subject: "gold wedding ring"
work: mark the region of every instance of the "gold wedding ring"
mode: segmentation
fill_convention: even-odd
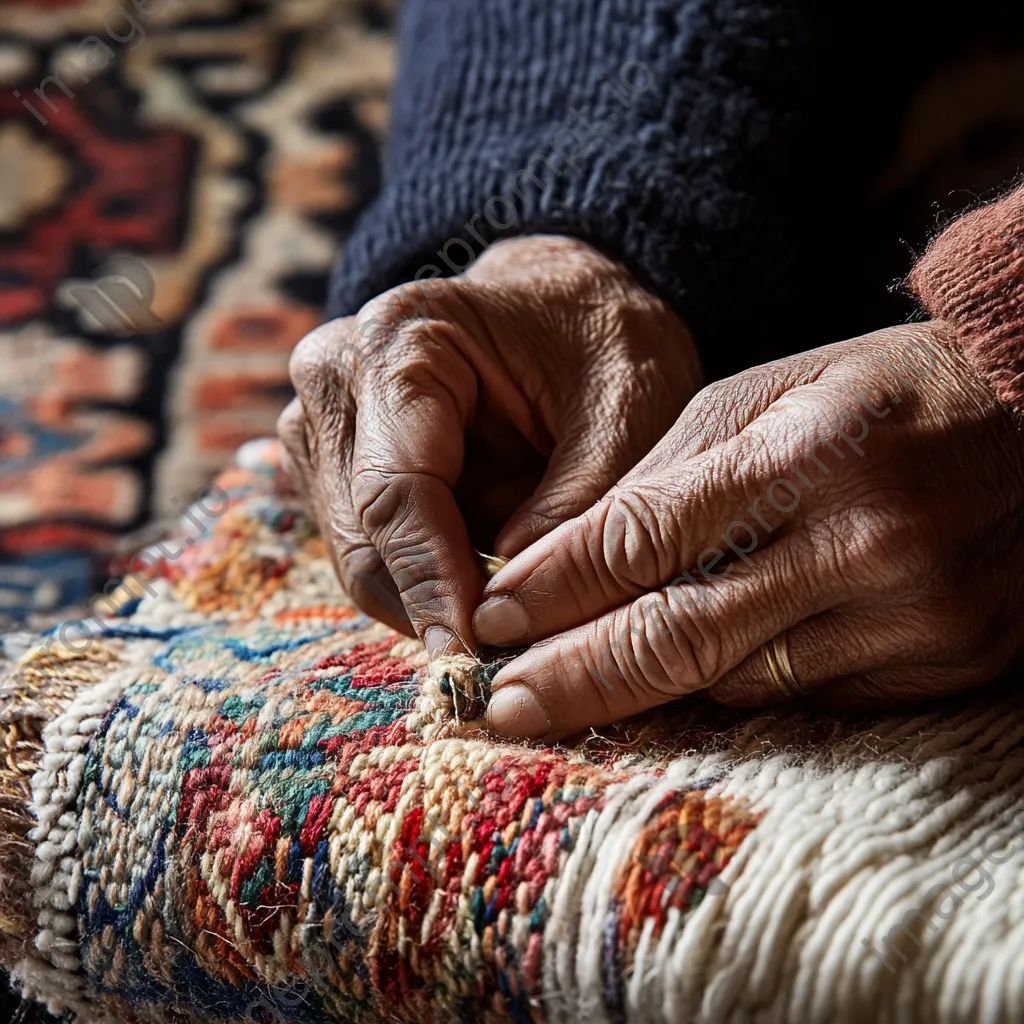
[[[788,642],[785,632],[775,637],[762,647],[768,669],[773,682],[784,696],[791,699],[800,695],[801,689],[793,673],[788,650]]]

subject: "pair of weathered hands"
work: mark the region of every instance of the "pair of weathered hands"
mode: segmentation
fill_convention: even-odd
[[[537,235],[495,244],[459,278],[405,285],[369,303],[357,316],[327,323],[299,343],[291,364],[297,395],[279,421],[288,470],[324,533],[340,578],[364,611],[423,638],[432,656],[492,646],[534,645],[499,672],[488,714],[490,728],[509,737],[551,740],[622,718],[697,690],[727,705],[756,706],[783,699],[761,647],[783,633],[800,691],[834,703],[878,704],[943,694],[990,680],[1024,651],[1024,441],[1010,416],[959,353],[940,322],[895,328],[762,365],[702,388],[698,354],[683,322],[617,264],[578,240]],[[487,583],[475,547],[513,559]]]

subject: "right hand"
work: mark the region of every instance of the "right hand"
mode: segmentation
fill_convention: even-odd
[[[297,395],[278,421],[287,467],[323,533],[339,577],[355,602],[367,613],[423,639],[432,655],[474,650],[471,620],[485,581],[473,547],[509,558],[592,505],[662,438],[701,383],[699,361],[688,331],[672,310],[636,283],[626,269],[580,241],[562,237],[534,235],[496,243],[458,278],[403,285],[371,301],[357,316],[326,323],[299,342],[290,364]]]

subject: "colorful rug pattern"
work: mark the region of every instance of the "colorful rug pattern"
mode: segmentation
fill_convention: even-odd
[[[684,701],[565,749],[501,745],[452,714],[425,683],[423,647],[360,615],[337,588],[324,546],[277,475],[277,444],[255,442],[219,481],[230,498],[196,533],[194,512],[162,547],[160,580],[134,575],[86,619],[36,638],[0,681],[15,716],[49,692],[74,695],[44,732],[45,750],[32,783],[35,911],[25,920],[36,949],[14,971],[27,994],[84,1021],[489,1021],[972,1021],[1009,1020],[1023,1003],[1024,874],[1024,690],[1016,683],[910,716],[849,720],[793,708],[751,717]],[[26,914],[23,903],[4,902],[7,915]]]
[[[61,675],[72,663],[97,660],[125,684],[92,735],[78,785],[76,862],[70,880],[81,976],[91,993],[117,995],[108,1012],[144,1013],[182,1001],[204,1019],[294,1021],[396,1019],[540,1019],[540,1000],[555,971],[550,923],[565,917],[565,872],[583,832],[610,814],[610,795],[635,777],[607,756],[593,758],[499,746],[451,735],[418,705],[422,648],[362,616],[336,591],[320,541],[298,509],[267,493],[274,445],[247,451],[268,473],[234,471],[221,478],[234,506],[165,569],[177,598],[124,604],[125,620],[108,619],[96,639],[52,646],[28,660],[21,672]],[[612,1006],[622,1004],[621,982],[638,943],[655,940],[670,920],[684,921],[706,895],[757,818],[739,802],[706,794],[708,780],[661,788],[603,910],[600,964]],[[656,787],[661,771],[647,774],[644,788]]]

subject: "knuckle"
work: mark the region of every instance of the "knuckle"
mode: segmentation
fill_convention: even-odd
[[[314,498],[314,488],[306,466],[300,458],[292,455],[286,447],[282,447],[279,464],[282,493],[295,497],[312,520],[317,521],[317,510]]]
[[[882,563],[882,568],[888,567],[888,560],[882,557],[876,559],[874,552],[876,533],[872,532],[877,524],[860,509],[850,507],[841,509],[828,517],[821,531],[825,543],[815,550],[822,570],[832,578],[842,580],[864,577],[864,564],[877,560]],[[868,572],[869,577],[876,573],[873,566]],[[887,585],[887,579],[882,579],[878,582],[883,586]]]
[[[643,487],[614,491],[595,513],[598,527],[594,534],[601,550],[592,552],[592,560],[607,571],[616,590],[647,589],[659,585],[664,577],[671,574],[670,556],[674,547],[668,532],[671,524],[665,523],[659,511],[656,497]]]
[[[980,645],[978,637],[962,618],[948,613],[933,613],[928,616],[928,623],[926,635],[931,656],[951,665],[965,665],[974,661],[980,654]]]
[[[979,631],[978,640],[970,654],[965,660],[964,668],[974,683],[985,683],[991,681],[1004,671],[1016,654],[1016,650],[1008,651],[1005,647],[1005,632],[998,636],[986,631]]]
[[[374,588],[369,582],[378,578],[383,567],[383,563],[375,549],[363,543],[353,542],[348,536],[348,531],[336,527],[334,550],[338,574],[350,589],[358,583],[366,586],[370,591]]]
[[[326,353],[329,345],[328,328],[332,325],[325,325],[304,336],[293,349],[289,361],[289,371],[291,378],[297,389],[308,387],[327,361]]]
[[[373,540],[410,616],[422,620],[440,616],[446,595],[438,578],[436,559],[430,545],[418,538],[417,531],[410,522],[411,512],[402,487],[400,475],[376,471],[362,471],[353,477],[351,490],[354,510],[363,532]]]
[[[408,618],[421,624],[427,624],[445,621],[448,617],[449,598],[433,567],[434,561],[421,545],[411,544],[397,549],[388,557],[388,568],[395,583]]]
[[[556,275],[560,288],[579,280],[590,281],[595,274],[613,275],[625,281],[628,276],[622,268],[584,241],[565,235],[548,234],[523,236],[496,240],[489,245],[465,272],[465,277],[471,281],[490,280],[511,283],[537,282],[539,278],[546,282]]]
[[[966,612],[964,599],[964,580],[950,561],[937,557],[930,551],[914,560],[923,582],[922,588],[929,603],[940,616],[954,616],[964,620],[971,618]]]
[[[305,455],[306,441],[305,416],[301,404],[297,399],[293,399],[284,409],[279,416],[276,425],[277,433],[284,447],[294,457]]]
[[[417,599],[415,592],[425,584],[436,584],[435,561],[430,547],[421,541],[397,539],[385,545],[384,555],[391,575],[402,594],[411,594],[413,601]]]
[[[919,601],[926,606],[946,606],[955,607],[962,602],[962,581],[958,581],[951,565],[946,561],[938,547],[926,536],[915,536],[913,530],[892,540],[880,555],[891,565],[886,581],[891,589],[904,595],[909,600]]]
[[[351,479],[351,495],[355,514],[362,528],[369,537],[376,538],[384,531],[400,530],[403,500],[396,473],[363,467],[356,470]]]
[[[585,641],[574,643],[570,649],[558,649],[558,639],[540,641],[536,646],[542,647],[553,646],[558,652],[557,665],[560,674],[568,675],[578,673],[581,667],[588,682],[590,703],[595,700],[601,707],[600,717],[608,721],[616,721],[645,706],[642,692],[638,694],[636,685],[631,682],[629,674],[623,671],[620,657],[603,630],[595,627],[588,631]],[[559,706],[557,692],[551,701],[553,711],[578,715],[578,708]],[[624,686],[629,694],[623,692]],[[569,699],[563,698],[565,704]]]
[[[593,500],[588,500],[588,495],[599,493],[605,483],[593,472],[583,468],[566,474],[558,480],[558,486],[530,500],[534,503],[530,510],[530,516],[539,531],[545,533],[566,521],[582,514],[591,506]]]
[[[668,698],[705,688],[717,678],[721,657],[721,641],[710,618],[692,616],[684,607],[672,605],[664,596],[652,596],[634,603],[624,618],[621,633],[614,646],[618,648],[622,676],[632,688]]]
[[[930,586],[932,596],[922,609],[924,616],[924,637],[932,655],[952,664],[964,664],[984,658],[986,649],[985,633],[952,585],[939,583]]]
[[[332,325],[328,324],[320,326],[302,337],[292,350],[289,361],[289,370],[293,379],[302,377],[304,373],[320,364],[327,342],[327,336]]]
[[[426,289],[419,281],[400,285],[375,297],[360,310],[356,317],[355,332],[367,357],[374,355],[399,333],[433,321],[442,316],[447,305],[438,301],[437,297],[428,297]]]
[[[724,432],[730,410],[735,403],[735,391],[723,382],[718,381],[707,385],[696,394],[687,408],[688,418],[692,421],[695,437],[705,447],[713,446]]]
[[[418,346],[404,346],[399,356],[383,367],[377,382],[390,394],[393,403],[413,406],[417,403],[437,395],[445,389],[444,381],[447,376],[442,366],[443,356],[436,346]]]
[[[559,492],[546,495],[543,499],[538,501],[530,511],[530,516],[533,524],[539,532],[548,532],[567,520],[576,516],[582,511],[578,497],[574,494],[567,492]]]
[[[374,606],[382,607],[396,619],[404,619],[406,615],[405,607],[394,580],[376,550],[365,545],[353,548],[339,557],[339,573],[351,598],[361,609],[372,613]]]
[[[415,314],[401,317],[386,313],[380,315],[380,309],[371,304],[362,314],[359,347],[359,372],[356,378],[356,388],[368,388],[379,394],[387,394],[392,402],[411,402],[443,392],[460,394],[474,389],[475,375],[462,352],[467,339],[455,318]]]
[[[686,414],[689,425],[691,442],[701,449],[711,448],[739,431],[749,409],[765,406],[774,382],[771,376],[761,371],[746,371],[734,377],[709,383],[696,394],[687,408]]]
[[[828,540],[823,558],[823,571],[861,591],[891,595],[894,589],[907,589],[918,578],[928,556],[914,529],[901,514],[874,504],[854,502],[828,516],[825,529]]]
[[[296,392],[305,403],[311,401],[321,403],[346,392],[349,379],[353,371],[352,351],[353,347],[347,327],[337,320],[320,327],[306,335],[293,349],[289,362],[289,374]]]
[[[320,431],[314,430],[300,400],[296,398],[282,411],[277,422],[277,431],[282,447],[282,464],[288,478],[306,498],[312,497],[318,490],[317,471],[321,459],[323,439]]]

